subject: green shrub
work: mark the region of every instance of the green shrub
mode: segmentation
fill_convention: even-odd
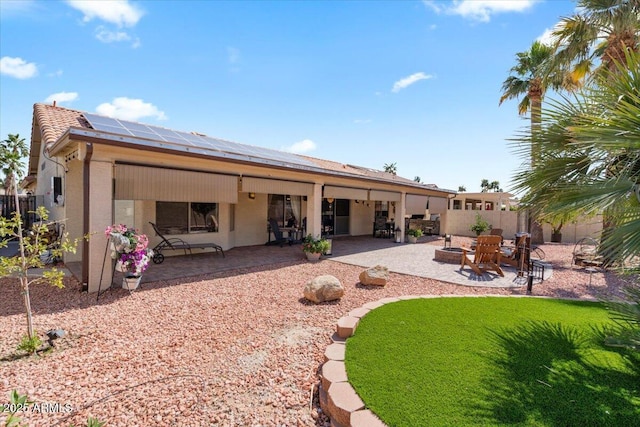
[[[34,354],[42,345],[42,341],[38,335],[34,333],[30,338],[28,335],[23,335],[20,343],[17,347],[17,351],[23,351],[30,354]]]
[[[423,234],[422,230],[420,229],[411,229],[408,231],[408,235],[411,236],[415,237],[417,238],[422,236]]]

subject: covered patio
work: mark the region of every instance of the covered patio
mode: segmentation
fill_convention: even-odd
[[[487,272],[482,276],[477,276],[468,268],[461,270],[459,263],[442,263],[434,260],[435,249],[443,246],[444,238],[437,236],[423,236],[417,244],[395,243],[393,239],[383,239],[366,236],[345,236],[333,239],[332,254],[324,259],[366,268],[380,264],[389,268],[392,272],[433,279],[458,285],[499,288],[517,288],[526,286],[526,280],[518,276],[515,268],[503,265],[505,278]],[[304,264],[308,263],[299,244],[280,246],[263,245],[238,247],[225,251],[225,257],[214,253],[201,253],[190,255],[167,256],[162,264],[151,264],[142,277],[142,284],[161,281],[180,282],[187,278],[191,281],[208,278],[209,276],[241,274],[245,269],[268,271],[291,265]],[[66,265],[77,278],[80,273],[80,262]],[[115,272],[113,283],[113,289],[120,287],[121,273]],[[553,272],[550,265],[545,274],[545,279],[550,278]]]

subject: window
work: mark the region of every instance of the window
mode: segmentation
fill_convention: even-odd
[[[158,201],[156,204],[156,223],[161,232],[168,234],[180,234],[206,232],[219,232],[218,217],[218,203],[176,202],[164,202]]]
[[[462,208],[462,201],[460,200],[453,200],[453,210],[461,210]]]
[[[301,206],[302,196],[296,196],[286,195],[268,194],[268,218],[276,220],[276,221],[280,227],[284,227],[301,226]]]
[[[389,215],[389,202],[385,201],[376,201],[375,204],[375,217],[388,217]]]

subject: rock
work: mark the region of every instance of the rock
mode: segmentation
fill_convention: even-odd
[[[364,285],[368,285],[385,286],[389,277],[389,272],[388,268],[380,265],[376,265],[376,266],[368,269],[360,273],[359,278],[360,282]]]
[[[344,294],[344,288],[340,282],[336,277],[329,275],[323,275],[314,278],[305,285],[304,292],[304,297],[309,300],[316,303],[340,299]]]

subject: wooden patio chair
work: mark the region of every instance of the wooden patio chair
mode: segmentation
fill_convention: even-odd
[[[494,271],[504,278],[504,273],[500,267],[501,259],[501,236],[483,235],[477,237],[477,241],[475,251],[474,259],[472,262],[467,256],[467,252],[472,250],[463,246],[462,249],[461,265],[460,269],[462,269],[467,265],[478,275],[482,275],[487,271]]]
[[[502,245],[504,241],[503,234],[503,229],[497,228],[492,228],[489,234],[494,236],[496,235],[501,237],[501,243]]]

